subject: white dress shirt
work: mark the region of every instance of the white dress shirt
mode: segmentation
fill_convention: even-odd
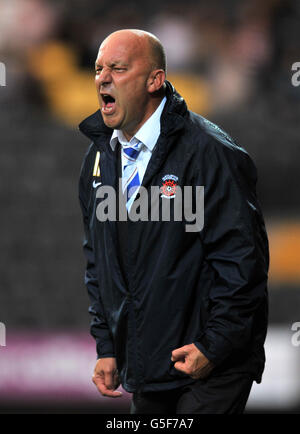
[[[160,134],[160,118],[166,102],[166,97],[164,97],[156,110],[146,122],[141,127],[131,139],[129,142],[127,140],[121,130],[114,130],[110,140],[110,144],[114,152],[118,140],[120,142],[121,146],[128,145],[132,146],[141,141],[143,145],[136,160],[136,163],[139,175],[140,182],[141,184],[148,164],[152,155],[153,150]],[[130,199],[129,208],[130,209],[138,190],[137,188]],[[126,164],[126,160],[122,154],[122,175],[124,172],[124,168]],[[125,179],[122,179],[123,193],[125,186]]]

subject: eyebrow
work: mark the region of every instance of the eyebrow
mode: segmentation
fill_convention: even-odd
[[[119,66],[126,66],[124,67],[128,66],[128,63],[127,63],[120,61],[114,61],[110,63],[110,67]],[[95,67],[102,66],[101,64],[96,61],[95,63]]]

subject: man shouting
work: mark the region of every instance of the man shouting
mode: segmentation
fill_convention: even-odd
[[[102,395],[113,398],[120,396],[119,385],[132,394],[131,413],[136,414],[147,413],[168,414],[243,413],[253,381],[260,383],[265,361],[264,347],[267,325],[267,302],[268,242],[262,215],[256,196],[256,168],[246,151],[240,147],[221,129],[201,116],[189,111],[184,100],[166,79],[166,57],[160,41],[152,34],[139,30],[120,30],[109,35],[101,44],[96,61],[96,86],[100,109],[80,124],[80,129],[92,142],[85,156],[81,171],[79,193],[85,229],[84,251],[87,261],[85,281],[90,299],[91,331],[96,340],[98,358],[92,380]],[[199,231],[186,232],[186,218],[175,218],[175,199],[185,186],[204,186],[204,224]],[[150,193],[153,186],[163,191],[156,204],[160,212],[166,204],[171,208],[169,222],[151,218],[150,202],[147,219],[129,218],[139,202],[139,193],[144,189]],[[108,185],[125,201],[127,217],[100,221],[97,217],[97,208],[103,198],[97,191]],[[120,207],[117,199],[114,207]]]

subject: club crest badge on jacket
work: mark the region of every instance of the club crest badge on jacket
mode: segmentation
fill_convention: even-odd
[[[161,187],[160,186],[161,197],[169,199],[175,198],[178,178],[177,176],[170,174],[166,174],[162,179],[163,183]]]

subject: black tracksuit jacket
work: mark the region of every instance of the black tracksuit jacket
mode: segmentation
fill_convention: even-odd
[[[81,123],[79,128],[92,142],[85,156],[80,174],[79,195],[85,230],[84,250],[87,261],[85,280],[90,300],[91,334],[95,337],[98,357],[116,357],[121,383],[127,392],[168,390],[196,381],[175,369],[171,357],[172,350],[193,342],[216,366],[211,375],[234,372],[244,372],[260,383],[265,361],[264,344],[267,328],[268,309],[267,280],[269,260],[268,241],[262,214],[256,195],[256,168],[246,151],[240,147],[221,129],[204,118],[188,110],[186,103],[167,81],[167,102],[161,117],[161,132],[142,182],[143,187],[162,186],[165,175],[176,175],[178,186],[204,186],[204,227],[198,232],[185,232],[186,221],[174,221],[171,214],[171,221],[128,221],[126,228],[128,235],[125,278],[116,221],[99,222],[95,212],[99,203],[93,183],[116,187],[118,177],[117,156],[108,143],[113,132],[104,124],[99,110]],[[100,152],[100,175],[93,170],[97,153]]]

